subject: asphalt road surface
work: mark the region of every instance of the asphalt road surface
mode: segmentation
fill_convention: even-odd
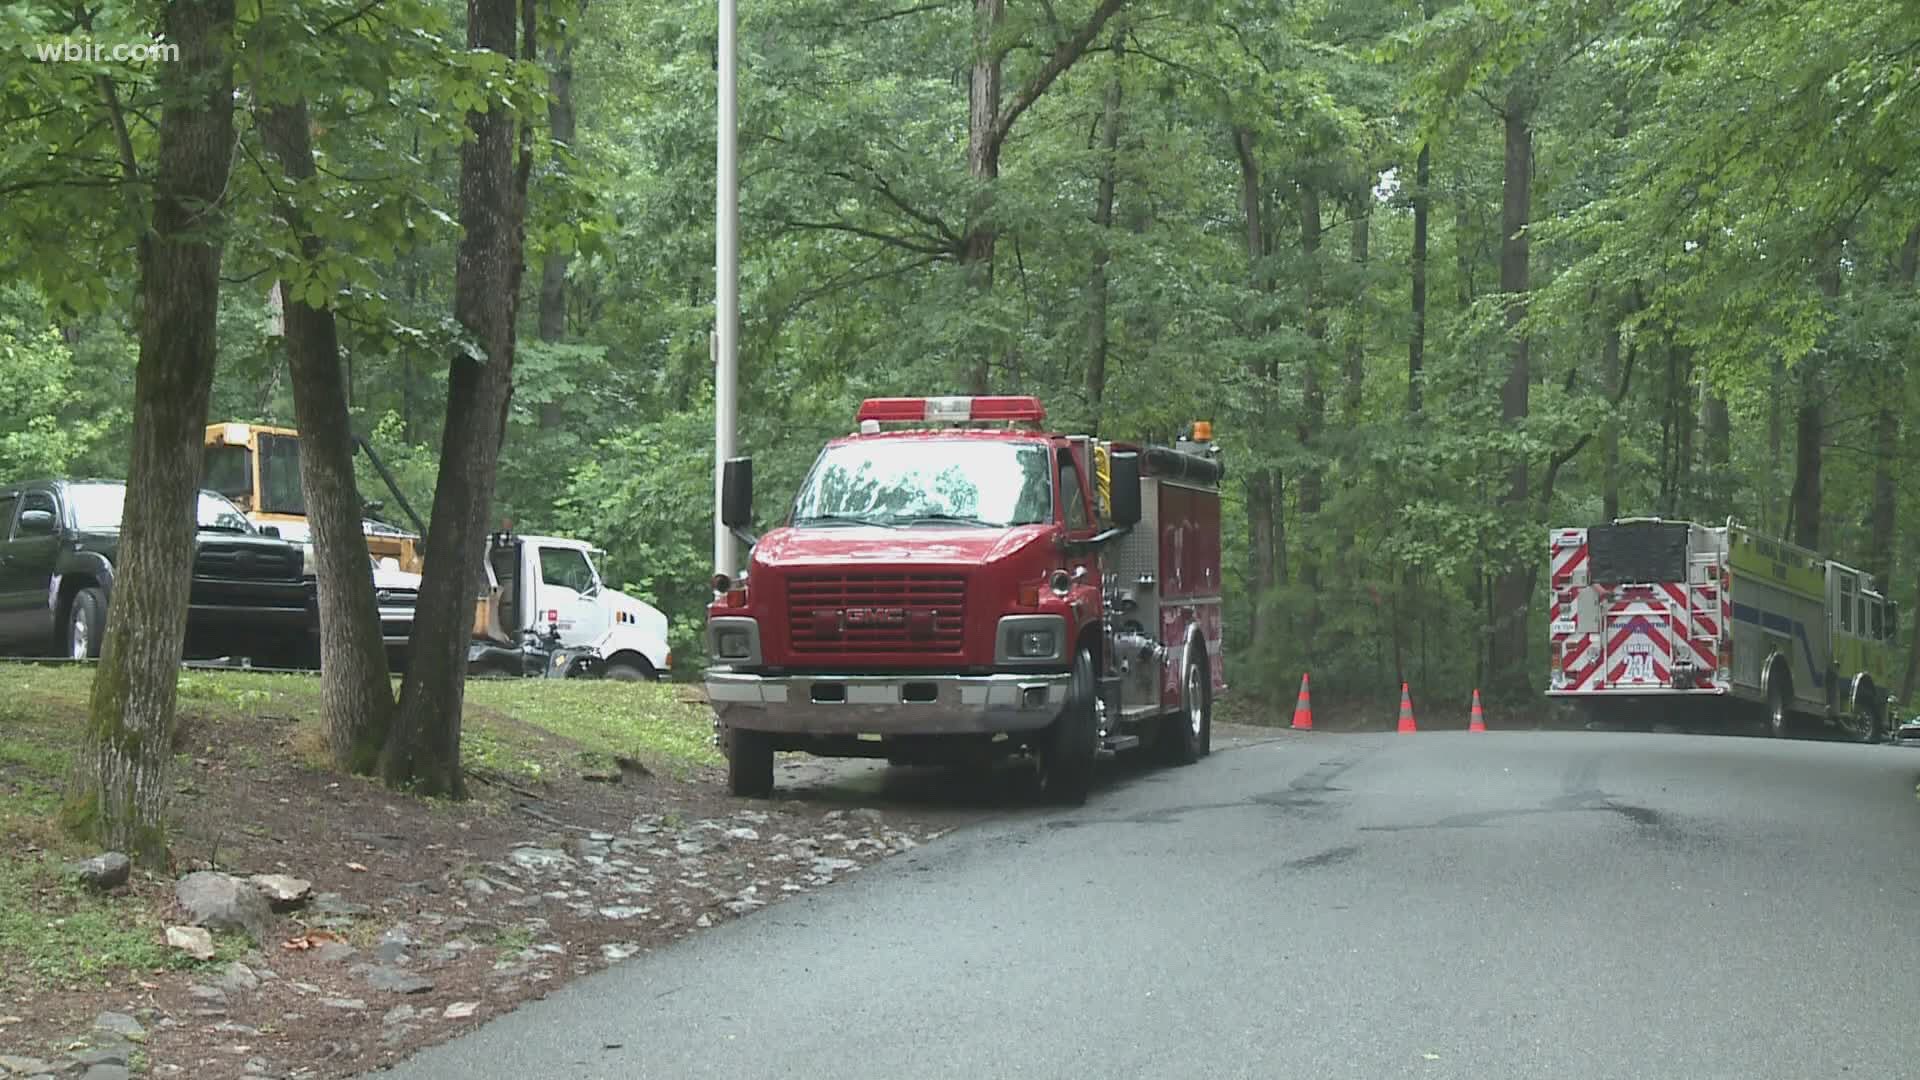
[[[408,1078],[1114,1078],[1787,1078],[1920,1077],[1920,750],[1711,736],[1569,732],[1404,735],[1277,734],[1179,770],[1118,769],[1086,808],[1063,813],[1015,806],[829,889],[788,902],[576,983],[460,1040],[426,1051],[390,1074]]]

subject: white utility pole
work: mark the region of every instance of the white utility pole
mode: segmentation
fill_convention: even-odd
[[[716,240],[716,320],[713,351],[715,368],[714,573],[736,577],[735,541],[721,518],[721,496],[725,461],[736,454],[738,331],[738,212],[736,62],[736,0],[719,0]]]

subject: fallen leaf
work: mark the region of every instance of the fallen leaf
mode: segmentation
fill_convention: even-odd
[[[1428,1052],[1423,1054],[1424,1059],[1430,1061],[1435,1061],[1440,1060],[1440,1055]]]
[[[326,943],[344,941],[343,937],[328,930],[311,930],[300,936],[283,942],[284,949],[301,951],[315,949]]]
[[[361,872],[367,872],[368,868],[357,862],[349,862],[345,865],[350,871]]]

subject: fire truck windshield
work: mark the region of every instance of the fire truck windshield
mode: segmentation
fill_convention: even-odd
[[[844,443],[824,450],[797,496],[791,521],[794,526],[823,526],[841,524],[896,526],[958,523],[998,527],[1050,522],[1053,510],[1048,448],[1041,444],[958,439],[885,439]]]

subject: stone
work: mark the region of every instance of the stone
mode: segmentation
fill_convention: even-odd
[[[358,954],[358,950],[344,942],[327,942],[314,951],[315,959],[322,962],[334,963],[345,962]]]
[[[463,1019],[471,1017],[475,1014],[480,1006],[480,1002],[455,1002],[446,1007],[443,1014],[446,1019]]]
[[[125,884],[129,880],[131,865],[129,858],[121,852],[108,852],[85,860],[67,864],[66,871],[89,887],[99,891],[107,891]]]
[[[604,958],[612,962],[624,960],[636,954],[639,950],[639,946],[626,943],[610,943],[602,945],[601,950]]]
[[[83,1069],[101,1065],[126,1065],[132,1054],[132,1045],[117,1037],[106,1040],[102,1041],[101,1045],[70,1055],[74,1063]]]
[[[93,1025],[93,1031],[108,1033],[133,1042],[144,1042],[147,1036],[145,1028],[133,1017],[124,1013],[107,1011],[99,1014],[95,1019]]]
[[[759,834],[755,829],[743,826],[728,830],[726,836],[738,840],[755,841],[759,839]]]
[[[21,1056],[0,1055],[0,1075],[35,1076],[56,1072],[55,1066],[39,1059]]]
[[[236,930],[246,932],[258,942],[265,940],[274,915],[267,900],[253,885],[231,875],[209,871],[199,871],[188,875],[176,882],[176,897],[183,908],[192,915],[194,924],[213,930]]]
[[[227,994],[223,989],[217,986],[196,984],[190,987],[189,992],[194,999],[205,1004],[223,1007],[227,1004]]]
[[[378,960],[387,964],[406,964],[410,959],[407,952],[407,944],[397,941],[383,941],[375,948],[375,955]]]
[[[239,1035],[245,1037],[258,1037],[260,1034],[259,1030],[250,1026],[229,1021],[224,1021],[215,1025],[213,1030],[221,1033]]]
[[[215,954],[215,949],[210,932],[202,927],[182,927],[170,926],[165,929],[166,944],[171,948],[185,952],[199,960],[210,960]]]
[[[252,1057],[244,1064],[243,1069],[246,1074],[253,1075],[266,1075],[269,1071],[270,1065],[264,1058]]]
[[[483,900],[492,896],[495,891],[494,887],[484,879],[478,878],[467,878],[462,883],[462,887],[470,898],[474,900]]]
[[[101,1064],[88,1067],[81,1076],[81,1080],[130,1080],[130,1074],[128,1069],[125,1065],[113,1064]]]
[[[312,911],[318,915],[351,919],[367,915],[370,909],[365,905],[347,902],[339,893],[320,893],[311,902]]]
[[[573,860],[564,852],[557,849],[530,847],[514,849],[509,855],[509,860],[515,865],[528,871],[558,871],[567,869],[573,866]]]
[[[312,884],[306,880],[278,874],[257,874],[248,879],[267,899],[273,910],[283,912],[297,909],[306,903],[311,895]]]
[[[879,823],[883,821],[883,815],[880,810],[869,808],[859,808],[851,811],[848,816],[854,819],[874,823]]]
[[[568,841],[567,851],[576,858],[582,859],[605,858],[611,854],[611,841],[597,840],[590,838],[576,838]]]
[[[429,992],[435,987],[432,981],[392,967],[377,965],[356,965],[351,972],[364,979],[372,988],[385,992],[409,995]]]
[[[621,921],[628,920],[649,913],[652,909],[648,907],[622,906],[617,905],[599,908],[600,915],[606,918]]]
[[[348,1011],[359,1011],[367,1008],[364,1000],[356,998],[322,998],[321,1004],[330,1008]]]
[[[697,856],[706,853],[706,846],[700,843],[691,841],[681,841],[676,844],[675,852],[683,856]]]
[[[384,1015],[382,1021],[384,1025],[392,1025],[403,1024],[416,1018],[420,1014],[413,1006],[404,1004],[392,1007]]]
[[[236,961],[230,965],[215,984],[230,993],[247,992],[257,989],[260,983],[260,977],[245,963]]]

